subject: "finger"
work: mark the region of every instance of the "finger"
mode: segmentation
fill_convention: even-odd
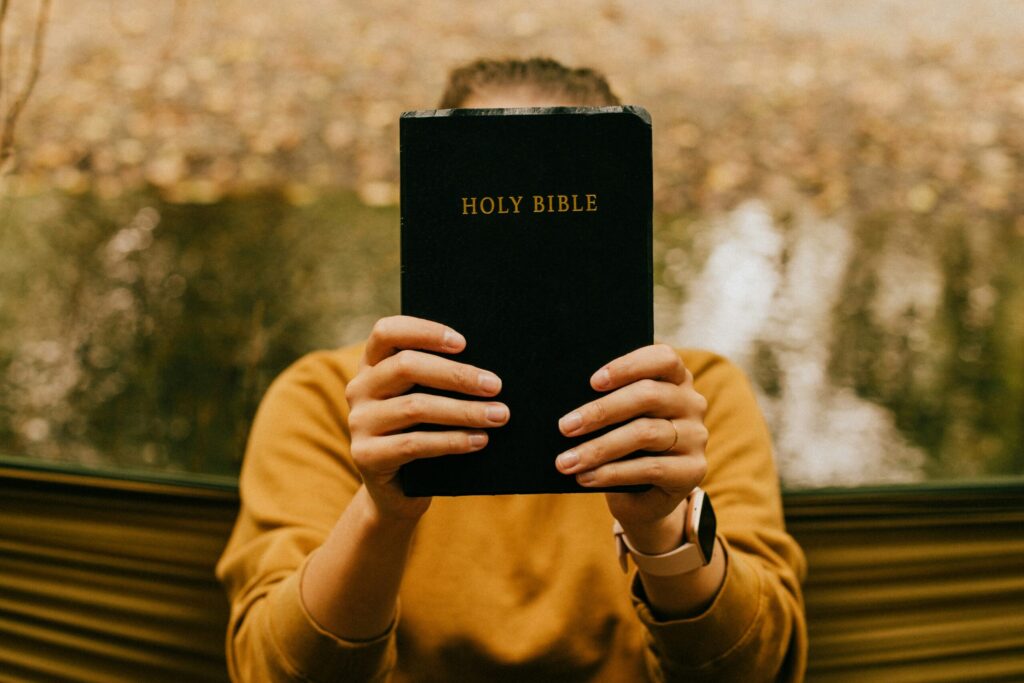
[[[432,424],[484,428],[491,428],[505,424],[509,418],[509,408],[501,403],[457,399],[421,393],[412,393],[372,403],[363,417],[363,428],[374,434],[382,434],[407,428],[419,424]]]
[[[703,454],[707,439],[707,430],[702,423],[692,420],[673,420],[642,417],[573,447],[556,458],[556,467],[563,473],[574,474],[593,469],[637,451],[645,451],[669,454]]]
[[[667,456],[646,456],[608,463],[596,469],[577,475],[577,482],[586,487],[599,487],[650,484],[668,491],[688,492],[703,481],[707,468],[706,459],[701,455],[669,455]]]
[[[641,379],[647,378],[666,381],[676,384],[682,384],[692,377],[686,369],[678,353],[671,347],[665,344],[657,344],[637,349],[610,362],[593,374],[590,381],[593,388],[599,391],[606,391],[618,388]]]
[[[353,451],[353,458],[362,470],[376,472],[393,472],[405,463],[418,459],[478,451],[486,445],[488,437],[486,432],[467,430],[454,430],[452,431],[415,431],[376,437],[363,441],[358,451]]]
[[[366,394],[380,398],[386,398],[399,395],[416,385],[478,396],[494,396],[501,390],[501,380],[495,374],[473,366],[424,352],[411,350],[403,350],[385,359],[369,370],[362,388]]]
[[[651,417],[671,418],[690,414],[685,392],[677,384],[649,379],[641,379],[586,404],[562,417],[559,421],[559,429],[565,436],[575,436],[588,433],[607,425],[619,423],[643,415]]]
[[[373,366],[403,349],[419,349],[449,353],[460,352],[466,345],[466,339],[454,330],[440,323],[415,317],[398,315],[379,319],[375,324],[366,344],[364,355],[366,365]]]

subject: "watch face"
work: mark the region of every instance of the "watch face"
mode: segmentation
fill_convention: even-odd
[[[714,546],[717,522],[714,510],[709,496],[704,495],[701,507],[701,512],[697,530],[697,538],[706,562],[710,562]]]

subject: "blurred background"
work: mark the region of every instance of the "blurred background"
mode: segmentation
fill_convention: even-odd
[[[398,312],[397,120],[401,111],[435,107],[449,69],[479,56],[545,56],[604,71],[624,102],[646,106],[654,120],[656,329],[659,340],[722,351],[749,371],[774,434],[781,473],[787,489],[1024,475],[1024,42],[1024,11],[1006,0],[965,3],[943,0],[624,2],[342,2],[56,1],[40,24],[47,1],[11,0],[0,35],[0,118],[19,114],[0,176],[0,454],[94,468],[233,475],[239,468],[250,418],[272,377],[306,351],[361,341],[377,317]],[[23,99],[37,54],[41,60],[35,88]]]

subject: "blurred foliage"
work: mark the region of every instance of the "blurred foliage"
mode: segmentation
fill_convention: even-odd
[[[397,307],[397,216],[395,210],[367,208],[344,192],[298,209],[275,194],[254,195],[209,205],[169,204],[147,193],[113,202],[88,195],[51,194],[9,204],[3,213],[7,226],[0,244],[0,409],[0,449],[7,453],[87,464],[225,473],[236,472],[249,423],[258,401],[275,375],[302,353],[366,335],[374,312]]]
[[[997,2],[811,3],[716,3],[706,8],[662,1],[638,7],[602,0],[538,7],[521,2],[359,3],[136,3],[114,0],[100,13],[91,2],[56,7],[47,62],[18,134],[17,164],[0,188],[0,450],[43,458],[188,470],[233,471],[254,405],[274,374],[305,350],[359,340],[376,316],[397,310],[397,116],[403,110],[434,106],[449,68],[481,54],[543,54],[604,70],[624,100],[645,105],[655,120],[656,326],[666,340],[687,337],[683,305],[721,234],[721,219],[751,197],[766,205],[783,246],[773,265],[785,277],[808,221],[842,225],[841,295],[828,305],[827,380],[889,410],[905,438],[928,456],[921,476],[942,477],[1024,472],[1024,118],[1024,47],[1014,37],[1024,25]],[[769,401],[784,398],[796,348],[784,323],[754,343],[746,366]],[[11,26],[28,26],[32,16],[14,13]]]
[[[913,241],[901,242],[900,217],[889,212],[867,218],[858,226],[856,252],[848,267],[841,300],[833,317],[838,340],[829,367],[835,379],[892,410],[898,426],[929,455],[925,474],[942,478],[1024,473],[1024,236],[1012,216],[989,215],[936,221],[919,219],[908,228]],[[894,262],[883,255],[894,252],[914,255]],[[926,278],[931,294],[914,293]]]

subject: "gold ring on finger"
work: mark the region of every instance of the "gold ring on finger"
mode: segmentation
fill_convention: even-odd
[[[679,440],[679,434],[678,429],[674,421],[667,418],[663,418],[672,426],[674,435],[672,443],[666,448],[660,451],[656,451],[659,453],[665,453],[671,451],[677,444]]]

